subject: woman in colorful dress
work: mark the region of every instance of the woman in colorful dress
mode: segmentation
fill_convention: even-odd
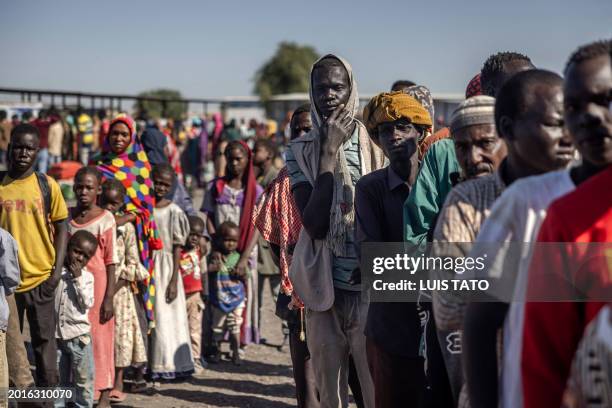
[[[105,179],[118,179],[125,187],[127,193],[124,200],[125,206],[125,215],[116,217],[117,225],[122,225],[130,221],[135,225],[140,260],[149,273],[149,277],[145,284],[143,301],[150,327],[152,327],[154,316],[153,308],[155,292],[155,278],[153,272],[152,252],[156,249],[161,249],[161,243],[153,217],[153,210],[155,202],[152,192],[151,166],[144,150],[137,139],[135,123],[129,116],[120,115],[111,121],[108,134],[102,147],[102,153],[92,161],[102,173]]]

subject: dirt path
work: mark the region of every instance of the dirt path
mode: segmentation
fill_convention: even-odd
[[[139,394],[130,394],[122,404],[113,404],[113,407],[166,408],[176,407],[245,408],[285,408],[296,407],[295,390],[288,344],[280,351],[275,347],[282,343],[281,320],[275,316],[273,302],[268,283],[266,281],[264,294],[262,316],[262,337],[267,338],[267,345],[252,345],[247,348],[243,366],[235,367],[229,360],[216,365],[210,364],[203,375],[182,381],[161,383],[157,389],[149,388],[146,392]],[[202,191],[197,191],[194,197],[194,207],[199,209],[202,199]],[[226,342],[223,346],[223,351],[229,351]],[[26,340],[29,340],[28,331],[26,322]],[[349,407],[356,408],[353,402]]]
[[[247,348],[244,364],[240,367],[236,367],[229,360],[216,365],[210,364],[203,375],[198,378],[194,377],[186,381],[162,383],[158,389],[151,389],[143,394],[130,394],[124,403],[112,406],[121,407],[163,408],[170,407],[202,407],[219,408],[223,407],[250,408],[288,408],[297,406],[288,343],[281,352],[274,346],[282,343],[281,321],[274,314],[274,306],[267,281],[263,300],[262,323],[262,337],[266,338],[269,345],[252,345]],[[203,190],[197,190],[193,196],[194,208],[199,209],[203,198]],[[223,350],[228,351],[228,344],[223,344]],[[350,408],[356,408],[355,404],[351,403]]]
[[[125,402],[114,406],[153,408],[164,407],[196,407],[285,408],[296,406],[291,364],[288,345],[279,352],[276,347],[265,345],[250,345],[246,351],[245,362],[241,367],[237,367],[227,360],[215,365],[210,364],[203,376],[192,378],[186,381],[162,383],[160,387],[145,394],[130,394]],[[264,299],[263,328],[263,336],[273,345],[282,344],[282,336],[279,319],[274,316],[271,297],[268,290]],[[223,350],[228,351],[227,344],[223,344]]]

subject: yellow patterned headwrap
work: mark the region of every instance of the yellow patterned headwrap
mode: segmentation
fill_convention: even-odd
[[[408,119],[412,124],[426,126],[432,126],[432,119],[428,110],[423,107],[416,99],[405,93],[399,91],[395,92],[384,92],[372,98],[366,106],[364,110],[363,119],[366,127],[370,135],[375,135],[377,126],[382,123],[395,121],[404,118]]]

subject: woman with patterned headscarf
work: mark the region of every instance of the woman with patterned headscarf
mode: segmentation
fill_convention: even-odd
[[[426,128],[425,131],[418,141],[418,158],[420,163],[423,159],[427,151],[432,144],[440,140],[445,139],[450,137],[450,130],[446,127],[436,130],[433,123],[435,116],[434,105],[434,101],[430,91],[427,87],[420,85],[415,85],[404,89],[403,91],[417,100],[429,113],[432,120],[432,125]]]
[[[465,97],[466,99],[470,98],[474,96],[482,95],[481,82],[481,74],[477,73],[470,81],[467,86],[465,92]]]
[[[121,225],[131,221],[135,224],[140,258],[142,263],[149,272],[149,277],[144,299],[148,319],[151,325],[154,321],[154,313],[153,308],[155,292],[155,281],[152,258],[153,250],[160,249],[162,245],[152,216],[155,202],[152,192],[151,166],[147,156],[136,135],[136,128],[133,119],[125,115],[120,115],[110,122],[108,135],[112,133],[114,126],[122,124],[128,127],[130,137],[117,138],[111,143],[108,136],[104,141],[101,154],[92,160],[93,164],[102,172],[105,179],[117,179],[124,185],[127,191],[125,198],[125,209],[126,215],[117,219],[117,224]]]

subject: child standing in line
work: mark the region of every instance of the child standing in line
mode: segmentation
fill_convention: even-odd
[[[181,252],[179,267],[183,282],[185,292],[192,353],[194,358],[195,374],[201,374],[203,370],[201,352],[203,311],[205,307],[204,303],[208,297],[208,282],[206,258],[205,254],[201,245],[202,240],[205,236],[205,224],[203,220],[196,216],[188,217],[190,231],[186,243]]]
[[[111,402],[123,402],[126,396],[123,390],[123,379],[124,369],[131,366],[138,367],[143,366],[147,361],[145,341],[139,324],[135,300],[135,295],[138,291],[136,286],[138,282],[143,281],[148,277],[148,272],[140,262],[134,225],[129,222],[117,226],[117,243],[118,265],[116,269],[116,290],[114,298],[115,324],[115,344],[114,348],[115,364],[115,383],[110,395]],[[101,204],[103,208],[118,216],[122,216],[126,188],[119,180],[110,179],[105,181],[102,187]]]
[[[240,330],[243,319],[242,315],[245,307],[245,289],[244,284],[236,275],[235,269],[241,257],[237,250],[239,235],[239,227],[231,221],[225,221],[220,226],[215,236],[213,250],[211,254],[208,268],[210,275],[210,296],[213,307],[213,340],[217,351],[211,358],[211,362],[216,363],[220,362],[220,343],[223,338],[226,325],[230,335],[230,342],[232,353],[232,360],[235,365],[241,365],[242,363],[239,353],[240,339]]]
[[[154,379],[170,379],[192,375],[194,368],[191,348],[185,296],[182,280],[179,275],[179,265],[181,249],[185,242],[189,233],[189,226],[187,216],[177,205],[165,198],[176,180],[175,172],[170,165],[163,163],[154,167],[152,174],[156,204],[153,216],[158,228],[160,237],[163,243],[163,249],[154,251],[153,258],[157,292],[154,300],[155,320],[155,328],[151,337],[150,349],[150,370]]]
[[[20,279],[20,271],[18,257],[18,244],[8,231],[0,228],[0,388],[5,389],[9,387],[9,375],[6,343],[7,345],[7,331],[9,323],[10,306],[7,300],[7,296],[11,296],[19,285]],[[7,395],[0,395],[0,407],[4,408],[8,406],[8,402]]]
[[[114,314],[113,299],[115,292],[115,271],[118,260],[116,242],[116,224],[114,214],[97,206],[97,199],[101,191],[102,173],[95,167],[82,167],[75,176],[73,189],[77,200],[77,206],[71,210],[70,219],[68,229],[70,236],[82,230],[92,233],[98,241],[98,248],[87,264],[87,269],[94,275],[94,303],[88,314],[91,330],[95,366],[94,387],[94,400],[98,400],[98,407],[110,408],[110,392],[114,385],[115,366],[114,361]]]
[[[60,283],[56,289],[55,303],[56,323],[56,335],[58,350],[58,362],[61,387],[75,388],[76,392],[74,405],[78,407],[93,407],[94,360],[88,315],[88,310],[94,305],[94,276],[86,269],[86,265],[96,252],[98,245],[96,237],[88,231],[82,230],[73,234],[68,243],[64,266],[62,270]],[[56,400],[55,407],[65,407],[65,400]]]

